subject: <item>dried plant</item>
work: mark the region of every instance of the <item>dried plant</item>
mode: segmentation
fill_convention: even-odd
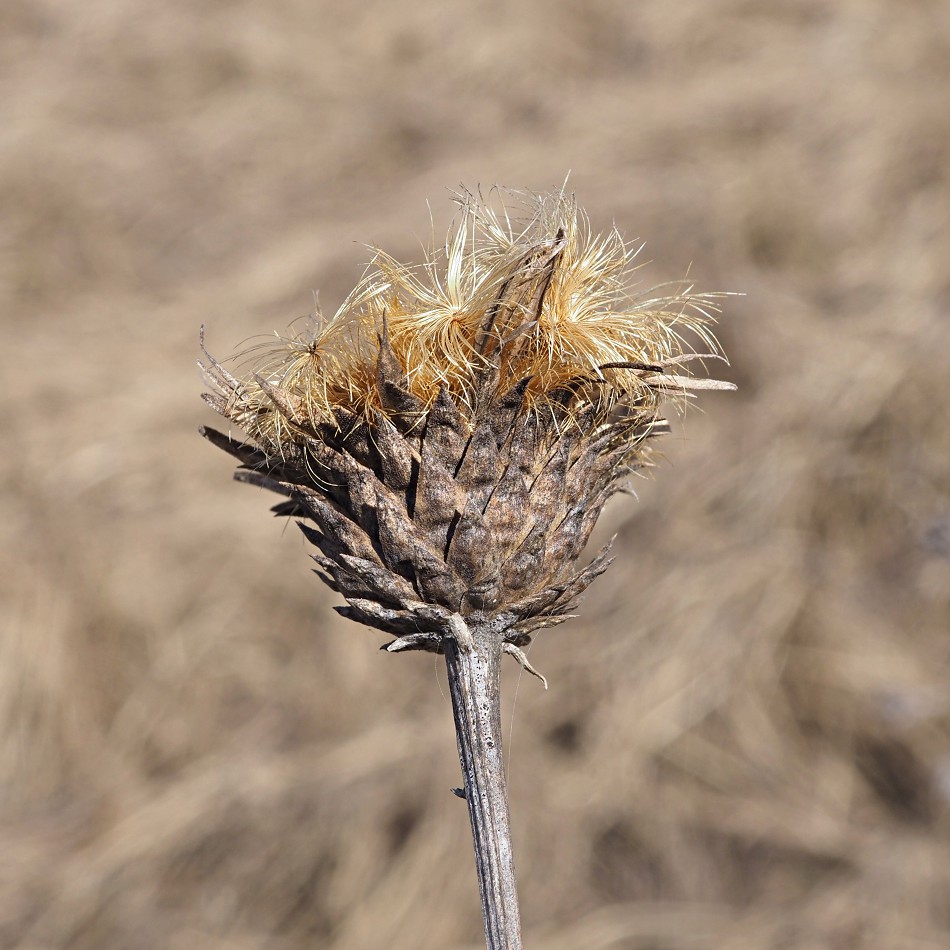
[[[347,601],[339,613],[392,635],[387,651],[426,650],[445,654],[473,834],[488,947],[521,946],[501,748],[498,670],[503,652],[534,673],[523,651],[535,630],[568,620],[587,586],[609,565],[607,548],[580,570],[574,568],[605,503],[638,470],[650,464],[651,441],[669,428],[659,409],[664,397],[686,398],[693,389],[732,389],[732,384],[689,376],[680,368],[691,359],[720,357],[710,328],[717,295],[697,294],[686,284],[639,292],[629,282],[634,251],[616,231],[595,237],[572,199],[562,193],[522,201],[522,219],[465,192],[455,229],[420,267],[409,267],[378,251],[368,275],[329,321],[316,316],[303,331],[249,351],[247,371],[234,375],[204,350],[202,366],[214,388],[207,403],[246,433],[246,443],[205,427],[204,436],[240,460],[237,478],[286,496],[273,510],[295,518],[316,549],[321,578]],[[691,351],[690,339],[707,352]]]

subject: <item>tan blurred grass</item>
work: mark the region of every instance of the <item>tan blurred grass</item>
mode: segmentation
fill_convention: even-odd
[[[228,466],[197,439],[196,325],[204,321],[216,352],[309,310],[312,287],[331,311],[358,275],[366,240],[411,258],[413,238],[447,223],[446,185],[497,183],[541,189],[570,180],[595,223],[647,239],[651,281],[693,273],[704,289],[738,290],[721,331],[741,393],[705,398],[665,446],[671,463],[607,513],[601,534],[620,528],[621,559],[589,595],[582,620],[540,637],[530,656],[552,680],[552,694],[510,675],[512,799],[528,946],[552,948],[916,948],[950,946],[950,556],[950,385],[950,182],[950,16],[940,4],[853,2],[522,3],[513,8],[371,3],[346,14],[330,5],[41,4],[13,1],[0,12],[4,121],[0,126],[0,274],[5,406],[0,568],[0,945],[21,948],[477,947],[480,929],[464,812],[446,790],[458,780],[449,712],[432,659],[378,655],[374,633],[337,621],[294,533],[267,519],[265,498],[229,482]]]

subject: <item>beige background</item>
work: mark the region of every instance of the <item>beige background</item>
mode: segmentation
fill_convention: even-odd
[[[379,654],[380,635],[338,619],[295,530],[270,519],[262,493],[230,482],[230,461],[201,442],[197,325],[219,355],[310,310],[313,289],[331,313],[359,275],[370,241],[411,260],[431,231],[449,226],[451,187],[500,184],[541,190],[569,182],[596,225],[647,240],[645,281],[694,276],[700,289],[736,291],[720,329],[739,394],[710,394],[676,426],[655,477],[607,510],[595,542],[618,530],[620,559],[589,593],[581,619],[538,637],[530,657],[553,682],[548,694],[509,668],[505,685],[514,822],[527,946],[555,950],[730,948],[938,948],[950,943],[950,6],[923,0],[728,0],[369,4],[5,0],[0,11],[0,313],[3,385],[0,538],[0,946],[15,948],[303,948],[417,950],[480,945],[480,921],[464,806],[447,791],[458,781],[449,705],[435,658]]]

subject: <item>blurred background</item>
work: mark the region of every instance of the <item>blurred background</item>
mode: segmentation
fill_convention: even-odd
[[[3,381],[0,582],[0,945],[12,948],[298,948],[420,950],[483,945],[465,805],[448,792],[459,780],[449,701],[437,657],[378,653],[383,636],[337,618],[297,531],[267,514],[272,498],[231,482],[231,462],[195,434],[215,417],[199,402],[198,324],[218,357],[314,309],[335,310],[377,244],[406,260],[450,224],[457,185],[545,190],[568,182],[595,225],[646,240],[644,282],[693,277],[698,289],[732,291],[720,329],[738,394],[709,393],[675,425],[655,475],[608,508],[593,543],[618,530],[619,559],[589,593],[580,619],[537,637],[530,658],[551,680],[550,692],[506,669],[505,718],[526,946],[554,950],[950,948],[950,5],[926,0],[724,0],[477,3],[182,2],[6,0],[0,9],[0,333]]]

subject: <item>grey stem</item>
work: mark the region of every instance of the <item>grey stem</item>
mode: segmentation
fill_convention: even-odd
[[[473,834],[487,950],[521,950],[520,914],[516,886],[503,755],[500,713],[500,661],[503,649],[503,632],[489,626],[469,625],[456,614],[451,621],[449,635],[445,637],[444,646],[464,787]]]

